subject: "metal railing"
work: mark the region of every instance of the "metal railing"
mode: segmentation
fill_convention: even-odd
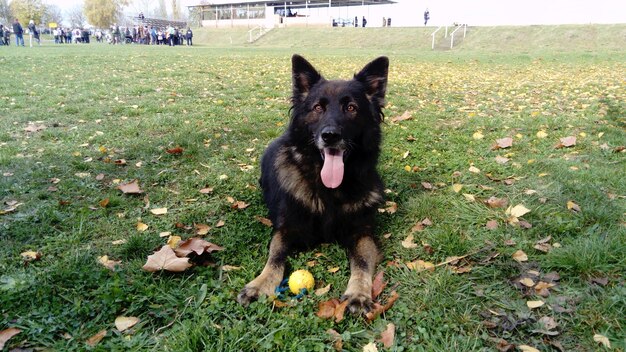
[[[271,28],[268,28],[264,26],[257,26],[248,31],[248,43],[252,43],[257,40],[271,30]]]
[[[450,47],[451,50],[453,48],[454,44],[454,39],[455,33],[461,29],[463,29],[463,38],[465,38],[467,30],[467,24],[461,24],[463,25],[459,25],[451,34]]]

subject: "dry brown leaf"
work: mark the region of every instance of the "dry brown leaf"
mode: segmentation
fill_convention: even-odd
[[[505,198],[501,198],[493,197],[493,196],[484,201],[484,204],[491,208],[495,209],[496,208],[503,208],[507,206],[509,201]]]
[[[181,242],[175,250],[176,255],[180,257],[186,256],[192,252],[194,252],[198,255],[202,255],[204,253],[210,253],[215,251],[219,251],[225,249],[222,247],[197,237],[193,237]]]
[[[184,149],[182,147],[178,146],[177,147],[170,149],[168,149],[167,148],[166,153],[174,155],[179,155],[183,153]]]
[[[38,132],[47,128],[45,125],[41,124],[39,124],[29,123],[27,127],[24,128],[24,131],[30,133]]]
[[[527,301],[526,304],[528,308],[533,309],[538,308],[544,305],[545,303],[544,301],[540,300],[535,300],[531,301]]]
[[[224,226],[225,226],[225,221],[223,220],[218,220],[218,221],[215,225],[216,228],[220,228]]]
[[[407,262],[406,265],[409,270],[414,270],[418,272],[426,270],[430,271],[434,271],[435,270],[435,266],[433,263],[424,261],[422,260],[418,260],[411,262]]]
[[[525,345],[517,345],[518,349],[523,352],[540,352],[539,350],[531,346]]]
[[[111,270],[115,270],[117,266],[121,265],[121,261],[117,261],[109,259],[110,258],[106,255],[103,256],[99,257],[98,258],[98,262],[108,269]]]
[[[140,319],[136,317],[132,317],[118,316],[115,320],[115,325],[117,329],[121,332],[122,332],[130,328],[136,324],[140,321]]]
[[[566,148],[571,147],[576,145],[576,137],[574,136],[570,136],[566,137],[560,138],[560,142],[554,147],[558,149],[562,148]]]
[[[105,330],[100,331],[96,334],[91,337],[87,340],[86,339],[86,344],[92,347],[94,347],[106,336],[107,332],[106,328]]]
[[[388,323],[386,329],[381,333],[381,337],[378,341],[382,343],[385,348],[390,348],[393,346],[395,338],[395,325],[392,323]]]
[[[105,208],[106,208],[110,201],[109,197],[104,199],[99,202],[100,207]]]
[[[536,284],[535,283],[531,278],[526,277],[519,280],[519,282],[523,285],[527,287],[532,287]]]
[[[337,352],[341,352],[343,349],[343,343],[342,336],[338,332],[333,329],[330,329],[326,331],[330,336],[333,343],[333,347]]]
[[[228,272],[229,271],[233,271],[240,270],[243,268],[240,266],[226,265],[222,265],[224,266],[221,266],[221,270]]]
[[[376,342],[371,342],[363,346],[363,348],[362,352],[378,352],[378,349],[375,343]]]
[[[366,319],[370,322],[374,320],[379,316],[391,308],[399,298],[398,294],[395,290],[391,292],[386,304],[382,305],[378,303],[374,303],[374,308],[370,312],[366,313]]]
[[[162,215],[167,214],[168,211],[167,208],[154,208],[149,211],[154,215]]]
[[[511,159],[499,155],[495,157],[495,159],[496,163],[501,164],[506,164]]]
[[[545,330],[552,330],[557,327],[558,327],[558,323],[554,320],[554,318],[547,316],[543,316],[545,317],[540,318],[538,322],[542,325]]]
[[[579,205],[572,201],[568,201],[567,204],[567,208],[568,210],[572,210],[574,212],[581,212],[581,209]]]
[[[386,285],[386,283],[384,280],[384,273],[385,272],[381,271],[377,273],[372,282],[372,290],[371,288],[372,299],[376,299],[383,291]]]
[[[521,217],[530,212],[531,211],[522,204],[519,204],[511,208],[510,206],[506,211],[506,214],[510,215],[516,218],[517,218]]]
[[[316,296],[320,296],[324,295],[329,292],[331,288],[331,284],[329,284],[324,287],[316,289],[314,292],[314,293]]]
[[[512,258],[516,261],[522,263],[520,262],[524,262],[528,260],[528,255],[527,257],[526,253],[521,250],[519,250],[514,253],[513,252]]]
[[[116,188],[120,190],[125,194],[139,194],[143,193],[143,190],[141,190],[137,179],[134,180],[128,183],[120,185]]]
[[[8,328],[1,331],[0,332],[0,350],[3,350],[4,346],[5,346],[6,342],[14,336],[22,332],[22,330],[17,328]]]
[[[206,187],[199,190],[199,192],[203,194],[208,194],[212,193],[214,189],[212,188],[214,187]]]
[[[405,111],[402,115],[398,116],[395,117],[391,119],[391,122],[396,123],[398,122],[412,119],[411,114],[409,111]]]
[[[194,224],[195,232],[197,235],[202,236],[206,235],[210,231],[211,227],[206,224]]]
[[[235,201],[231,206],[232,209],[236,209],[241,210],[245,209],[251,204],[240,201]]]
[[[490,220],[486,223],[485,227],[490,230],[494,230],[498,228],[498,221],[496,220]]]
[[[418,244],[414,243],[414,239],[413,234],[409,234],[401,243],[402,247],[409,249],[417,248],[418,246]]]
[[[40,252],[36,251],[26,251],[21,253],[20,252],[21,257],[26,261],[33,261],[41,259],[42,254]]]
[[[173,250],[169,245],[165,245],[158,251],[148,257],[147,261],[143,267],[143,269],[147,271],[154,272],[164,270],[175,272],[181,272],[187,269],[193,265],[188,262],[190,258],[178,258]]]
[[[497,139],[495,144],[491,147],[491,151],[492,150],[504,149],[512,147],[513,141],[514,140],[510,137],[505,137],[507,138]]]
[[[268,227],[272,227],[273,225],[270,219],[259,216],[255,216],[256,220],[260,222],[262,224]]]
[[[611,349],[611,346],[610,341],[606,336],[599,334],[594,334],[593,338],[595,342],[600,343],[605,347],[609,349]]]

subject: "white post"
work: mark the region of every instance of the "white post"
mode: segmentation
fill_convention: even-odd
[[[454,33],[452,33],[451,36],[451,42],[450,47],[452,50],[454,43]]]
[[[445,29],[445,33],[444,38],[447,38],[448,36],[448,27],[446,24]]]
[[[435,33],[431,34],[432,38],[432,42],[431,49],[434,50],[435,42]]]
[[[464,24],[464,34],[463,38],[465,38],[466,34],[467,26],[467,24]]]

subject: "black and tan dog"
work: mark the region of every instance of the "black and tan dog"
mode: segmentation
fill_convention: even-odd
[[[381,128],[389,62],[386,57],[380,57],[369,63],[352,80],[327,80],[303,57],[294,54],[292,58],[293,84],[291,119],[286,132],[268,146],[261,163],[262,173],[260,181],[265,201],[269,209],[269,216],[274,225],[274,234],[269,247],[269,258],[261,274],[243,288],[236,299],[244,306],[261,295],[272,295],[284,276],[287,255],[293,250],[309,248],[323,242],[336,242],[346,248],[350,263],[351,276],[342,300],[349,300],[348,307],[352,313],[368,312],[373,304],[371,295],[372,277],[380,255],[374,233],[377,208],[383,201],[383,184],[376,169],[381,139]]]

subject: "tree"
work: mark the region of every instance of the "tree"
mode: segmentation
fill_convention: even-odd
[[[72,28],[83,28],[86,23],[86,17],[84,14],[82,6],[78,5],[67,11],[68,20]]]
[[[106,28],[110,26],[114,23],[118,22],[122,13],[122,8],[128,4],[129,0],[85,0],[84,5],[84,13],[89,23],[100,28]]]
[[[41,23],[41,19],[45,11],[45,6],[41,0],[13,0],[9,6],[13,15],[23,23],[28,23],[32,19],[37,23]]]
[[[63,19],[62,12],[59,6],[55,5],[47,5],[44,13],[42,16],[41,20],[41,24],[45,25],[46,26],[50,23],[56,23],[60,25],[62,23]]]
[[[8,3],[8,0],[0,0],[0,23],[4,24],[8,24],[7,25],[12,23],[13,16],[11,10],[11,9]]]
[[[164,19],[168,17],[167,12],[166,3],[165,5],[165,0],[159,0],[158,16]]]

